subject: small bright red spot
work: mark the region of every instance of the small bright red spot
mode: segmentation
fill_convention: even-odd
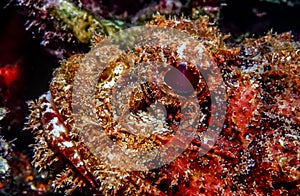
[[[9,86],[17,80],[19,76],[19,71],[17,63],[16,65],[8,65],[4,67],[1,67],[0,70],[0,77],[2,77],[4,82],[6,86]]]

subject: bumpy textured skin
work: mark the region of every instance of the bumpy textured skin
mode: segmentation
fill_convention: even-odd
[[[173,59],[175,68],[179,60],[174,51],[167,54],[164,48],[149,48],[141,46],[127,52],[108,65],[107,69],[101,76],[97,85],[95,96],[96,101],[93,107],[83,100],[74,104],[72,93],[75,75],[85,55],[75,55],[65,61],[54,73],[49,92],[42,96],[35,102],[29,102],[32,112],[29,117],[28,129],[32,129],[36,136],[34,165],[44,169],[56,164],[54,185],[57,191],[66,191],[69,195],[76,189],[88,194],[92,193],[102,195],[240,195],[255,194],[259,195],[274,194],[296,194],[300,189],[300,175],[299,171],[300,159],[299,143],[300,117],[300,79],[300,61],[299,44],[292,42],[289,34],[270,35],[257,39],[249,39],[237,46],[227,46],[224,42],[225,36],[218,32],[217,27],[209,25],[207,18],[201,18],[196,21],[184,19],[166,19],[158,15],[150,24],[160,27],[170,27],[186,32],[204,44],[218,65],[218,69],[209,71],[221,71],[226,86],[219,87],[212,84],[213,88],[226,88],[227,110],[223,129],[211,151],[202,156],[198,153],[205,145],[200,138],[202,132],[209,120],[217,124],[224,123],[214,119],[209,119],[209,110],[201,110],[201,114],[208,117],[199,123],[198,135],[183,153],[172,162],[158,169],[147,171],[125,171],[114,167],[109,161],[94,154],[84,141],[90,140],[96,147],[101,141],[94,140],[101,134],[92,124],[85,126],[76,124],[72,110],[77,103],[94,109],[104,133],[113,139],[115,143],[139,150],[158,147],[169,140],[172,133],[170,126],[176,125],[177,116],[181,112],[176,110],[177,100],[173,95],[164,94],[164,86],[147,85],[142,89],[137,89],[132,97],[131,111],[135,113],[146,108],[152,99],[165,98],[165,106],[171,108],[169,122],[161,122],[162,126],[169,130],[166,135],[156,134],[150,140],[136,137],[113,124],[110,99],[106,83],[116,80],[119,76],[116,71],[117,66],[130,69],[131,61],[139,63],[148,61],[163,62]],[[204,108],[209,104],[209,92],[200,78],[197,88],[199,104]],[[145,113],[145,117],[139,113],[139,118],[144,122],[154,123]],[[102,53],[114,52],[111,47]],[[82,127],[89,132],[82,134]],[[88,74],[89,70],[88,65],[84,65]],[[101,37],[93,42],[102,41]],[[88,85],[83,83],[82,88]]]

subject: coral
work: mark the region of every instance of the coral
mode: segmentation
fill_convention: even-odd
[[[31,159],[25,153],[17,151],[13,141],[6,141],[1,132],[0,139],[0,190],[1,194],[8,195],[38,195],[45,194],[50,192],[50,181],[48,181],[46,177],[47,172],[37,172],[33,167],[29,161]],[[7,109],[1,108],[0,116],[0,120],[2,120],[7,112]]]
[[[3,138],[4,137],[0,137],[0,163],[1,161],[0,168],[0,173],[1,177],[0,181],[4,181],[9,175],[10,172],[9,169],[10,168],[8,164],[7,157],[9,154],[10,149],[9,145],[10,146]]]
[[[152,40],[154,45],[136,45],[130,42],[132,35],[112,37],[112,42],[121,43],[125,40],[133,48],[121,52],[113,46],[105,48],[100,44],[107,39],[101,36],[93,40],[94,46],[87,55],[78,54],[62,62],[62,66],[54,72],[49,91],[37,100],[29,103],[31,111],[26,129],[33,130],[36,137],[33,165],[41,170],[55,168],[49,175],[57,192],[65,192],[70,195],[76,189],[86,194],[123,195],[222,195],[232,194],[236,195],[255,194],[260,195],[289,194],[294,195],[299,192],[300,177],[299,168],[300,155],[299,132],[300,128],[299,109],[299,84],[299,43],[293,42],[289,33],[277,35],[271,33],[258,39],[248,39],[238,45],[226,44],[227,35],[222,35],[214,25],[210,24],[206,16],[194,21],[182,18],[178,19],[167,19],[161,16],[156,16],[145,29],[153,27],[173,29],[186,34],[202,43],[207,50],[202,59],[203,69],[201,73],[196,69],[197,65],[181,54],[180,46],[185,45],[188,54],[192,55],[193,42],[184,42],[182,37],[173,36],[173,44],[166,46],[168,35],[156,32],[157,38]],[[189,121],[195,115],[182,101],[182,97],[190,96],[189,81],[195,89],[197,105],[201,108],[196,114],[200,116],[194,137],[186,147],[179,144],[189,140],[188,134],[176,138],[176,130],[182,122]],[[153,167],[154,162],[149,161],[152,154],[142,153],[157,149],[171,141],[179,145],[177,149],[170,149],[168,156],[180,150],[177,158],[161,165],[162,152],[156,159],[159,167]],[[227,96],[218,98],[226,100],[228,108],[212,108],[212,94],[223,90]],[[161,75],[154,77],[156,73],[149,64],[164,64],[166,61],[174,69],[164,68]],[[204,135],[205,130],[211,123],[215,127],[223,127],[220,135]],[[159,101],[165,109],[164,116],[154,115],[152,106]],[[224,124],[220,118],[215,118],[212,112],[221,113],[226,109],[226,116]],[[220,72],[225,86],[210,77]],[[125,155],[113,148],[113,143],[126,150]],[[144,82],[139,86],[134,86],[134,75]],[[210,56],[217,66],[209,67]],[[170,80],[174,74],[180,82]],[[194,125],[188,125],[185,129],[190,130]],[[217,137],[216,143],[209,143]],[[105,62],[109,56],[110,64]],[[202,72],[207,74],[205,80]],[[124,85],[131,89],[123,89]],[[116,120],[116,116],[123,117]],[[90,101],[91,96],[95,101]]]
[[[106,20],[100,16],[96,16],[90,11],[86,10],[79,6],[68,0],[50,1],[42,1],[20,0],[17,5],[26,19],[25,26],[26,30],[32,34],[32,37],[39,41],[42,46],[46,49],[49,54],[59,59],[67,58],[68,57],[75,53],[86,52],[94,34],[101,33],[106,35],[117,31],[122,27],[126,25],[121,21],[114,22],[109,20]]]
[[[10,174],[9,167],[7,159],[11,150],[9,143],[5,141],[5,140],[1,135],[0,137],[0,173],[1,179],[0,177],[0,182],[4,181]],[[5,108],[0,108],[0,120],[2,120],[5,116],[6,112],[7,112]]]

